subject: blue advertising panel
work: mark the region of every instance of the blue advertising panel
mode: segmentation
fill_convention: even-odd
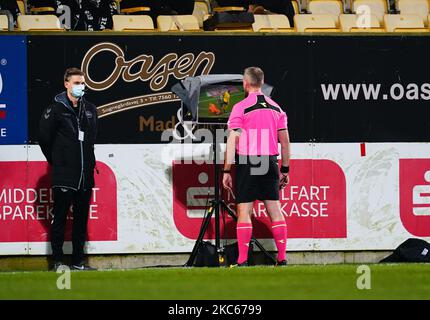
[[[27,132],[27,76],[26,37],[22,36],[1,36],[0,39],[0,145],[11,144],[24,144],[28,141]]]

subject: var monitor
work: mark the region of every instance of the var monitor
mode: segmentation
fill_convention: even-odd
[[[200,88],[200,93],[197,111],[197,123],[205,123],[212,124],[210,123],[220,124],[227,123],[227,121],[234,105],[245,98],[245,93],[241,82],[234,83],[228,83],[207,85]]]

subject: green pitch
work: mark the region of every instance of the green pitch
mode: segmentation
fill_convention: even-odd
[[[371,275],[371,290],[359,290],[356,285],[357,279],[360,275],[356,273],[358,265],[314,265],[310,266],[298,265],[279,268],[269,267],[229,268],[171,268],[86,272],[71,272],[71,290],[58,290],[56,284],[59,274],[52,272],[30,272],[0,273],[0,299],[342,299],[430,299],[430,265],[420,264],[394,264],[392,265],[370,265]]]

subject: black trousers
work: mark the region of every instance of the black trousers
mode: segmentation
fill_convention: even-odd
[[[72,264],[79,264],[83,261],[84,255],[84,247],[87,236],[87,224],[92,190],[75,190],[56,187],[53,190],[53,219],[51,229],[51,240],[52,252],[54,261],[63,261],[63,247],[67,214],[72,204],[73,207],[72,247],[73,245]]]

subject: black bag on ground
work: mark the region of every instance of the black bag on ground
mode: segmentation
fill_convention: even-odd
[[[194,264],[195,267],[220,267],[219,255],[216,246],[210,242],[204,241],[200,246]],[[238,246],[237,242],[224,246],[224,261],[226,261],[222,264],[228,266],[237,263],[238,255]],[[250,243],[248,257],[248,264],[253,266],[253,246],[251,241]]]
[[[239,256],[238,251],[238,243],[236,242],[225,246],[224,248],[226,263],[227,266],[238,263],[237,262],[238,256]],[[253,252],[253,243],[252,240],[249,244],[248,259],[248,265],[254,265]]]
[[[421,239],[410,238],[397,247],[392,254],[385,258],[380,261],[381,263],[396,262],[430,262],[430,244],[427,242]]]
[[[218,28],[218,29],[239,28],[251,28],[254,21],[254,17],[253,13],[247,12],[216,12],[213,16],[208,19],[204,21],[203,28],[206,31],[213,31]]]
[[[194,264],[195,267],[218,267],[219,265],[219,260],[216,246],[211,243],[207,241],[203,241],[200,246],[198,250],[196,258]]]

